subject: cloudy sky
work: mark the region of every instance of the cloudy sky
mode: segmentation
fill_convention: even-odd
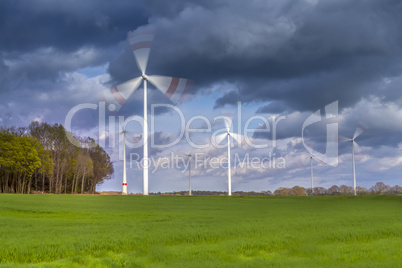
[[[88,103],[98,105],[103,91],[140,75],[127,39],[128,32],[151,28],[156,31],[146,73],[188,78],[195,81],[186,101],[177,106],[191,128],[206,129],[208,122],[193,117],[204,116],[211,125],[211,132],[191,133],[165,149],[150,145],[150,157],[156,163],[174,155],[180,157],[188,153],[197,154],[205,160],[209,157],[219,159],[226,157],[226,147],[195,148],[194,144],[210,144],[212,132],[223,128],[223,121],[214,117],[225,115],[233,117],[233,131],[241,132],[252,118],[248,128],[268,131],[250,131],[246,133],[249,139],[265,148],[234,144],[232,158],[270,158],[272,166],[241,167],[233,160],[232,190],[256,191],[273,190],[281,186],[310,186],[310,167],[308,147],[325,154],[327,125],[337,124],[338,165],[334,167],[318,159],[313,160],[315,186],[353,185],[352,164],[352,145],[342,137],[352,138],[357,128],[365,130],[357,137],[356,160],[357,186],[369,187],[379,181],[391,185],[402,184],[402,30],[402,2],[395,0],[374,1],[368,0],[237,1],[232,0],[190,1],[171,0],[125,1],[22,1],[0,1],[0,126],[25,126],[34,120],[51,123],[65,123],[67,114],[77,105]],[[115,173],[112,179],[99,186],[97,190],[120,190],[122,173],[121,146],[112,147],[113,136],[119,141],[118,117],[142,116],[143,89],[139,87],[116,114],[106,110],[106,135],[99,135],[99,110],[88,109],[77,112],[72,121],[73,134],[96,137],[110,154],[115,165]],[[177,140],[183,122],[176,110],[156,107],[153,117],[156,126],[151,131],[151,137],[157,145],[165,145]],[[187,171],[180,165],[176,167],[150,169],[149,192],[179,191],[188,189]],[[193,167],[192,188],[196,190],[227,190],[226,167],[203,166],[199,162],[197,167]],[[128,149],[132,160],[128,168],[128,191],[135,193],[142,191],[142,172],[135,160],[142,158],[142,148],[134,144],[143,136],[140,124],[133,122],[127,125],[129,142],[135,145]],[[148,93],[149,104],[171,104],[168,98],[150,85]],[[304,129],[302,139],[303,122],[317,110],[321,110],[322,120]],[[335,101],[339,110],[334,119],[326,120],[325,107]],[[111,120],[116,122],[116,133],[109,128]],[[284,162],[285,166],[277,167],[272,161]]]

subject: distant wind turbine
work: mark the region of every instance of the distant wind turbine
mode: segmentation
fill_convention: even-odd
[[[356,188],[356,178],[355,159],[355,150],[357,150],[361,151],[361,150],[355,139],[363,133],[366,129],[366,128],[359,124],[354,133],[353,138],[347,138],[346,141],[348,141],[352,143],[352,157],[353,175],[353,183],[354,195],[357,195]]]
[[[192,82],[191,80],[157,75],[147,75],[146,71],[151,45],[154,38],[154,31],[150,29],[142,28],[128,34],[128,39],[136,61],[138,69],[141,71],[141,76],[130,80],[111,89],[111,93],[104,94],[107,101],[114,104],[116,106],[116,110],[119,110],[126,101],[140,85],[143,81],[144,94],[143,99],[144,104],[143,117],[144,121],[143,128],[143,164],[143,195],[148,195],[148,170],[149,164],[147,140],[148,142],[147,107],[147,83],[148,81],[163,93],[174,103],[180,102],[185,93],[191,88]]]
[[[313,188],[314,190],[313,181],[313,164],[312,166],[313,157],[314,156],[310,155],[310,161],[311,177],[311,193],[313,196]]]
[[[240,134],[234,133],[230,131],[232,121],[228,122],[229,121],[224,119],[226,132],[220,134],[216,136],[216,142],[217,144],[221,143],[224,139],[226,137],[227,137],[228,155],[228,195],[231,196],[231,155],[230,151],[231,143],[230,144],[231,137],[235,140],[240,144],[242,141],[242,137]]]
[[[192,194],[191,189],[191,162],[192,156],[191,154],[187,154],[187,155],[189,158],[188,162],[189,176],[189,196],[193,195]]]

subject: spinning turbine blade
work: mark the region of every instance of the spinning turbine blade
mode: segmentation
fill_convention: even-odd
[[[355,139],[364,132],[365,129],[361,128],[363,127],[358,126],[355,131],[353,137],[353,139]]]
[[[111,90],[115,99],[121,98],[125,100],[123,101],[127,100],[140,85],[142,80],[142,77],[139,77],[132,79],[113,88]]]
[[[129,33],[127,37],[134,55],[137,65],[142,74],[145,74],[152,42],[154,38],[154,30],[152,29],[141,28]]]
[[[226,128],[227,132],[230,132],[232,123],[232,122],[231,118],[230,120],[227,120],[226,116],[224,119],[225,130]]]
[[[183,98],[188,92],[192,85],[192,80],[163,76],[156,75],[147,76],[148,81],[150,82],[170,99],[174,104],[180,103]]]
[[[360,122],[362,123],[359,123],[356,129],[354,134],[353,139],[355,139],[365,131],[366,131],[368,127],[366,126],[368,125],[363,123],[365,122]]]
[[[226,137],[228,134],[226,133],[222,133],[220,134],[215,136],[215,143],[218,144],[222,142]]]
[[[142,76],[137,78],[133,79],[114,87],[109,90],[104,91],[104,97],[107,103],[116,105],[116,110],[119,110],[121,107],[139,86],[142,80]]]
[[[233,138],[235,140],[239,143],[237,144],[243,145],[243,143],[244,137],[241,135],[237,133],[230,133],[230,134]]]
[[[339,142],[349,142],[353,140],[344,136],[339,136],[338,139]]]
[[[353,143],[354,149],[355,154],[358,154],[362,152],[363,151],[360,146],[359,146],[357,142],[354,141]]]

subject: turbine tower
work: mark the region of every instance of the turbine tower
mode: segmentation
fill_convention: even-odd
[[[188,166],[189,170],[189,196],[193,195],[192,194],[191,189],[191,160],[192,156],[191,154],[187,154],[187,155],[189,158]]]
[[[122,130],[123,136],[123,158],[123,176],[122,189],[122,193],[123,195],[127,195],[127,184],[126,167],[126,131],[123,127],[123,132]]]
[[[224,123],[225,121],[225,126],[226,132],[220,134],[216,136],[216,142],[217,144],[223,141],[226,136],[227,140],[227,144],[228,148],[227,147],[228,157],[228,195],[231,196],[231,154],[230,150],[231,146],[231,137],[235,140],[240,144],[242,140],[242,136],[240,134],[234,133],[230,131],[232,121],[230,120],[226,120],[225,118]]]
[[[143,120],[144,118],[143,128],[143,195],[148,195],[148,170],[149,166],[148,149],[148,123],[147,114],[148,116],[147,106],[148,102],[147,97],[147,83],[148,81],[163,93],[174,103],[180,102],[185,93],[191,88],[192,82],[191,80],[157,75],[147,75],[146,71],[151,45],[154,38],[154,32],[152,29],[140,28],[135,31],[128,34],[128,40],[132,49],[137,66],[142,75],[117,86],[113,87],[111,91],[113,98],[106,99],[114,104],[115,104],[118,110],[140,85],[142,81],[144,90],[143,103],[144,107],[143,112]]]
[[[313,183],[313,167],[312,165],[313,157],[314,156],[310,155],[310,161],[311,177],[311,193],[313,196],[313,188],[314,190]]]

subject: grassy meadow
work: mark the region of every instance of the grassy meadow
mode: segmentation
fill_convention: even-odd
[[[37,195],[22,195],[0,194],[0,267],[402,267],[402,196],[317,196],[289,197],[159,196]]]

